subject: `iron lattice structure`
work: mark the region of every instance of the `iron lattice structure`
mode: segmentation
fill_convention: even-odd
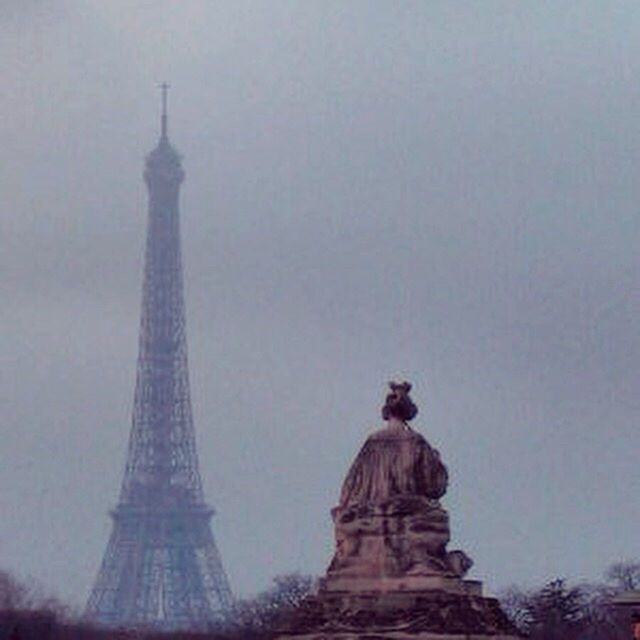
[[[179,190],[184,177],[180,156],[170,145],[167,134],[166,89],[164,84],[161,136],[157,147],[147,156],[144,176],[149,194],[149,205],[142,308],[134,405],[128,455],[119,503],[112,512],[113,528],[97,579],[87,604],[86,614],[89,619],[108,626],[154,627],[161,629],[205,629],[220,621],[232,605],[232,596],[210,526],[213,511],[204,501],[196,451],[189,385],[179,226]]]

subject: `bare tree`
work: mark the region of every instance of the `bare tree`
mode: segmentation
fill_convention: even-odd
[[[607,570],[605,574],[606,579],[611,583],[614,588],[620,591],[631,591],[640,590],[640,562],[628,560],[614,563]]]
[[[512,586],[502,590],[498,596],[502,607],[504,611],[511,621],[521,633],[526,633],[531,623],[529,605],[532,594],[523,590],[513,584]]]
[[[532,640],[614,640],[626,640],[629,636],[628,624],[620,619],[611,608],[611,598],[620,591],[620,580],[616,579],[617,587],[610,584],[588,582],[569,587],[564,580],[555,580],[540,588],[526,591],[514,586],[504,590],[499,597],[503,609],[523,635],[527,636]]]
[[[306,596],[313,592],[316,581],[313,577],[296,573],[290,573],[273,578],[274,585],[253,598],[238,602],[232,616],[232,627],[245,638],[260,637],[271,628],[275,621],[282,615],[299,604]]]
[[[0,611],[36,611],[52,614],[60,618],[67,618],[70,614],[70,609],[55,597],[50,595],[38,584],[32,580],[20,580],[8,571],[0,570]]]
[[[29,595],[28,588],[10,573],[0,569],[0,610],[9,611],[20,609],[29,609],[31,604]]]

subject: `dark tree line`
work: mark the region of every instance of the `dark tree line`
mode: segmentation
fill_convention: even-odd
[[[225,623],[207,633],[162,634],[132,630],[106,630],[93,627],[82,622],[79,616],[56,599],[48,596],[36,584],[17,580],[7,572],[0,571],[0,640],[179,640],[266,640],[273,636],[274,627],[279,617],[300,603],[303,598],[314,590],[315,581],[312,577],[294,573],[275,578],[272,587],[253,598],[238,601]],[[617,614],[610,606],[610,599],[621,592],[640,590],[640,562],[619,562],[609,567],[602,582],[570,585],[563,579],[555,579],[540,588],[525,590],[515,587],[504,590],[499,597],[505,611],[523,635],[533,640],[627,640],[632,637],[628,618]]]
[[[238,601],[226,620],[206,633],[159,633],[137,630],[111,630],[101,629],[82,621],[78,613],[72,611],[55,598],[46,596],[44,590],[35,583],[20,581],[7,572],[0,571],[0,640],[251,640],[266,640],[272,636],[275,620],[297,604],[314,589],[315,578],[296,573],[275,577],[273,586],[253,598]]]
[[[605,581],[598,583],[584,583],[570,586],[564,579],[554,579],[539,589],[523,590],[513,586],[499,595],[503,608],[522,633],[533,640],[627,640],[632,637],[628,612],[623,612],[611,607],[611,599],[622,592],[640,590],[640,563],[628,561],[611,565],[605,574]]]

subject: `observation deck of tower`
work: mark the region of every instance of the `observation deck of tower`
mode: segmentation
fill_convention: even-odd
[[[100,569],[85,610],[86,619],[111,627],[150,627],[165,630],[188,629],[207,629],[221,620],[232,605],[233,599],[212,532],[210,520],[214,510],[205,503],[197,459],[189,383],[179,221],[179,190],[185,176],[179,155],[169,143],[167,109],[168,84],[162,86],[161,130],[158,145],[147,155],[144,176],[149,196],[148,219],[137,370],[132,421],[126,465],[118,505],[111,512],[113,527]]]

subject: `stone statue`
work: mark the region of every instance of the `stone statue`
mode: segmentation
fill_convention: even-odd
[[[410,396],[411,384],[391,382],[382,411],[385,426],[368,437],[350,468],[342,486],[339,503],[332,511],[335,528],[336,551],[317,595],[308,597],[283,624],[280,635],[282,639],[310,640],[399,639],[434,640],[466,637],[515,640],[517,635],[495,599],[482,596],[481,582],[463,579],[473,562],[462,550],[447,551],[450,536],[449,517],[440,502],[447,489],[448,474],[437,450],[407,424],[419,413]]]
[[[447,489],[448,474],[437,450],[431,447],[423,437],[407,424],[419,412],[409,396],[411,385],[407,382],[399,383],[389,382],[390,391],[382,409],[383,419],[387,421],[386,427],[374,433],[368,438],[351,467],[343,484],[339,505],[332,512],[336,534],[336,552],[329,569],[327,579],[393,577],[425,575],[447,575],[461,577],[471,566],[471,561],[462,551],[447,553],[446,548],[450,538],[448,515],[438,502]]]

